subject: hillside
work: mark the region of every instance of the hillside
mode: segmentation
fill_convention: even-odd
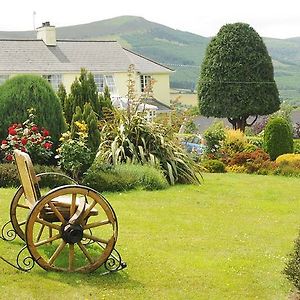
[[[178,88],[194,89],[199,75],[200,64],[204,56],[205,50],[210,38],[204,37],[191,33],[173,29],[163,25],[146,20],[140,17],[130,16],[122,16],[116,18],[84,24],[57,28],[57,39],[93,39],[104,40],[111,39],[118,40],[123,46],[171,67],[177,71],[171,77],[171,87]],[[275,75],[282,99],[286,99],[293,103],[300,102],[300,38],[284,39],[275,39],[265,38],[264,40],[274,63]],[[0,38],[35,38],[36,35],[34,31],[12,32],[0,32]]]

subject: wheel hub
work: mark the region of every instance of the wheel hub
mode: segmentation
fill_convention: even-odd
[[[77,243],[82,240],[83,236],[83,229],[81,225],[78,225],[68,224],[64,226],[62,230],[62,237],[65,242],[70,244],[74,244]]]

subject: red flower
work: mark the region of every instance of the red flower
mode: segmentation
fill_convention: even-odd
[[[32,126],[31,130],[34,132],[38,131],[38,127],[35,125],[33,126]]]
[[[8,144],[7,140],[2,140],[1,144],[3,145],[4,144]]]
[[[52,144],[48,142],[47,142],[43,144],[43,147],[48,150],[50,150],[52,148]]]
[[[43,136],[45,137],[49,136],[49,131],[45,129],[43,129]]]
[[[8,131],[10,135],[16,135],[17,134],[17,130],[16,132],[15,127],[9,127]]]
[[[22,137],[21,140],[22,145],[26,145],[27,143],[27,139],[24,137]]]
[[[22,147],[21,150],[23,152],[27,152],[25,147]]]
[[[12,161],[13,160],[13,156],[10,154],[9,153],[6,157],[7,162],[8,161]]]

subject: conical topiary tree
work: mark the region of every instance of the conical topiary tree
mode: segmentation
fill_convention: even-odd
[[[208,117],[227,118],[234,128],[244,131],[246,126],[250,126],[255,122],[248,123],[248,117],[255,116],[262,115],[266,115],[274,112],[278,110],[280,105],[279,95],[275,81],[272,60],[262,39],[252,27],[244,23],[225,24],[208,45],[202,65],[198,88],[198,96],[200,112],[203,115]]]

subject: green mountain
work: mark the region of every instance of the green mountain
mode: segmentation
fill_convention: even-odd
[[[203,59],[206,47],[211,38],[204,37],[191,33],[173,29],[163,25],[145,20],[144,18],[132,16],[122,16],[111,19],[84,24],[57,28],[57,39],[85,39],[108,40],[118,40],[125,47],[170,67],[177,71],[171,77],[171,86],[174,88],[195,89],[197,81],[199,75],[200,65]],[[298,83],[300,82],[300,38],[282,39],[264,38],[266,45],[273,60],[275,72],[275,78],[279,88],[282,99],[290,101],[292,103],[300,103],[300,87]],[[0,31],[0,38],[35,38],[37,34],[33,31],[23,31],[7,32]]]

